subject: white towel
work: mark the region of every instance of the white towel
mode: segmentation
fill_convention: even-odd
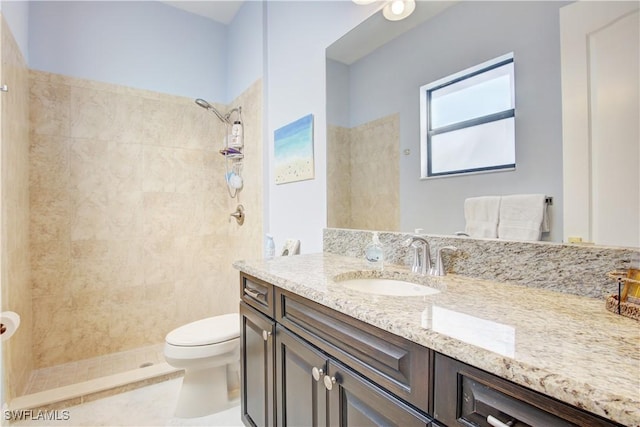
[[[540,240],[542,231],[548,231],[548,219],[546,216],[546,196],[543,194],[523,194],[517,195],[503,196],[501,200],[499,221],[498,228],[498,238],[510,240],[522,240],[531,241]]]
[[[465,231],[470,237],[479,238],[498,238],[498,223],[501,197],[497,196],[484,196],[482,197],[467,198],[464,203],[464,211],[466,224]]]

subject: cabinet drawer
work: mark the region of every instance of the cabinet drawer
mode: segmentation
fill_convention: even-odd
[[[503,379],[440,354],[435,354],[434,418],[450,427],[455,425],[467,426],[471,425],[485,427],[505,425],[516,427],[535,426],[616,426],[616,424]]]
[[[432,367],[432,351],[412,342],[284,290],[276,289],[276,320],[287,328],[375,383],[427,413],[431,413],[430,400],[431,393],[429,373]]]
[[[261,312],[272,318],[274,317],[274,287],[270,284],[254,277],[243,274],[240,275],[241,284],[240,288],[241,292],[241,300]]]

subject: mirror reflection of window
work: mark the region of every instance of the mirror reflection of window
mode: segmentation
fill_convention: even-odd
[[[421,120],[422,178],[426,178],[502,170],[513,170],[515,166],[515,94],[513,53],[510,53],[420,87],[421,105]]]

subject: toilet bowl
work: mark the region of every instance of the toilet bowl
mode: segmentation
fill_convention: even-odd
[[[185,371],[175,413],[176,417],[189,418],[205,416],[228,408],[236,402],[230,396],[236,395],[239,388],[239,315],[235,313],[202,319],[179,327],[168,333],[165,339],[164,356],[168,364]]]

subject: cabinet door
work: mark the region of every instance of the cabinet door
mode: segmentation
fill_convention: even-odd
[[[419,426],[431,426],[431,418],[417,411],[395,397],[359,376],[340,363],[330,360],[328,372],[324,379],[325,386],[328,390],[329,401],[328,412],[330,425],[343,427],[352,426],[400,426],[404,427]]]
[[[316,347],[391,393],[426,413],[430,413],[430,405],[431,387],[430,374],[432,366],[432,351],[391,333],[370,325],[282,289],[276,289],[275,308],[277,322]]]
[[[327,356],[311,346],[282,327],[278,325],[276,333],[276,357],[277,421],[278,426],[304,426],[323,427],[327,426],[326,410],[327,392],[322,380],[327,368]]]
[[[261,427],[271,426],[275,425],[274,386],[274,342],[273,337],[275,322],[250,307],[241,301],[240,305],[241,325],[241,405],[242,419],[245,425]]]

